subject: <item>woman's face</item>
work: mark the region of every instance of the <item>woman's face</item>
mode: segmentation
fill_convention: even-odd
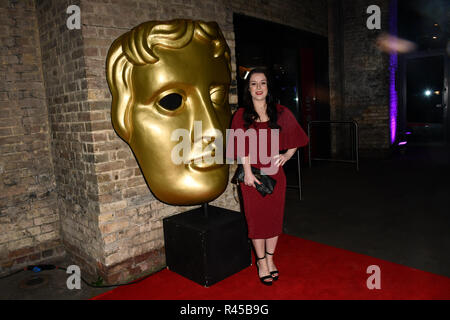
[[[249,89],[251,96],[254,101],[265,101],[266,97],[268,93],[268,89],[266,76],[262,73],[255,73],[250,77],[249,84]]]

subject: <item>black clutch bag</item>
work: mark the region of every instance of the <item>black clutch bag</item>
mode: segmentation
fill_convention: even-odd
[[[257,180],[261,182],[261,184],[255,183],[256,189],[263,197],[267,195],[272,193],[276,184],[276,180],[269,176],[264,174],[261,174],[261,170],[252,166],[251,167],[252,172]],[[239,184],[240,182],[244,182],[245,173],[242,165],[238,165],[235,173],[231,180],[232,184]]]

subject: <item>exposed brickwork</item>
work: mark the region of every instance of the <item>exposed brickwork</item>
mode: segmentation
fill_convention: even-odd
[[[112,265],[106,266],[102,264],[98,264],[98,275],[107,283],[112,283],[127,282],[159,270],[166,264],[165,257],[165,251],[164,246],[144,253],[136,255]]]
[[[354,8],[345,1],[342,5],[342,33],[336,33],[335,13],[325,0],[282,1],[242,0],[215,1],[211,0],[88,0],[57,0],[17,1],[2,1],[0,9],[2,35],[0,101],[0,146],[2,154],[0,160],[1,187],[0,202],[0,243],[1,263],[8,267],[64,253],[61,243],[88,278],[100,276],[108,283],[127,281],[164,267],[165,263],[162,218],[194,208],[170,206],[158,201],[148,188],[130,148],[113,130],[110,117],[111,97],[106,80],[105,63],[108,48],[117,37],[144,21],[185,18],[215,21],[220,25],[232,53],[232,83],[229,100],[234,108],[237,103],[236,84],[235,39],[232,13],[239,13],[283,24],[325,36],[330,32],[330,82],[333,112],[343,119],[355,119],[361,122],[361,142],[370,147],[385,148],[387,138],[387,57],[375,50],[373,42],[378,32],[365,29],[367,1],[357,0]],[[238,210],[240,205],[231,183],[225,192],[210,204]],[[81,30],[69,30],[66,26],[68,5],[78,5],[81,9]],[[380,5],[385,13],[387,0],[369,1]],[[387,16],[383,16],[382,26],[386,25]]]
[[[360,143],[360,156],[367,158],[382,158],[387,156],[389,145],[389,132],[386,128],[389,115],[389,104],[374,106],[369,106],[365,108],[363,113],[354,119],[358,122],[359,127]]]
[[[57,256],[62,255],[64,251],[59,240],[59,217],[56,202],[55,182],[49,140],[49,124],[41,66],[41,58],[34,1],[1,1],[0,7],[0,149],[0,273]]]
[[[286,21],[286,10],[281,1],[263,5],[266,9],[256,14],[254,7],[243,1],[170,1],[162,2],[141,0],[132,2],[120,1],[82,1],[81,8],[83,15],[83,39],[87,72],[86,78],[87,82],[89,104],[95,106],[97,112],[104,112],[106,120],[93,131],[96,137],[93,141],[94,155],[100,161],[94,166],[98,178],[99,226],[105,258],[101,260],[103,278],[112,279],[106,275],[112,272],[111,265],[116,270],[121,267],[129,270],[117,277],[113,276],[114,280],[121,281],[132,275],[132,258],[163,248],[163,239],[162,218],[193,208],[168,206],[155,199],[149,190],[128,145],[120,139],[114,131],[109,120],[110,114],[111,99],[105,76],[105,65],[106,55],[110,45],[116,38],[140,23],[151,20],[168,20],[179,18],[199,19],[209,21],[216,21],[224,34],[232,53],[232,75],[233,79],[229,101],[232,105],[237,103],[236,85],[235,42],[233,23],[233,12],[248,14],[271,20],[273,14],[278,14],[278,22]],[[240,209],[233,188],[230,184],[226,191],[211,204],[236,210]],[[313,7],[325,12],[319,12],[320,20],[309,24],[308,30],[315,27],[317,33],[326,33],[326,1],[314,1]],[[291,12],[288,20],[291,25],[299,25],[300,20],[306,27],[306,22],[297,16],[306,10],[295,4],[296,15]],[[164,264],[164,259],[160,259],[160,263]]]
[[[104,113],[98,112],[95,107],[88,103],[87,74],[84,56],[84,45],[81,30],[69,30],[66,25],[66,21],[69,16],[66,12],[68,5],[80,5],[79,1],[36,1],[37,13],[42,54],[43,75],[45,84],[51,131],[53,159],[61,227],[61,236],[65,246],[72,255],[83,260],[96,261],[101,258],[103,254],[99,239],[98,214],[97,177],[95,173],[95,161],[93,141],[98,138],[92,131],[107,120]],[[72,248],[78,248],[77,252]]]
[[[390,131],[389,124],[389,56],[379,50],[376,45],[376,39],[383,32],[389,32],[389,0],[376,0],[339,1],[329,0],[329,7],[330,11],[329,38],[330,66],[330,96],[331,118],[337,120],[357,120],[360,130],[360,150],[362,156],[386,155],[390,149],[389,136]],[[366,12],[369,5],[378,5],[381,10],[381,30],[369,30],[365,24],[369,16]],[[339,143],[345,149],[351,141],[337,130],[333,133],[334,145],[333,152],[338,152]]]

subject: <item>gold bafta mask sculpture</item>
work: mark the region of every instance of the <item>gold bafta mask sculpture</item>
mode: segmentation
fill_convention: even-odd
[[[224,154],[226,131],[230,124],[231,112],[228,103],[228,92],[231,79],[230,72],[230,51],[217,23],[186,20],[173,20],[164,22],[152,21],[141,24],[116,39],[109,50],[107,58],[107,79],[112,95],[112,105],[111,114],[113,126],[118,134],[132,149],[150,189],[157,198],[166,203],[176,205],[191,205],[204,203],[215,199],[226,189],[228,182],[228,166],[224,161],[202,162],[198,160],[217,152]],[[190,151],[182,150],[183,163],[173,162],[173,151],[181,144],[181,139],[173,138],[176,131],[189,133],[184,142],[191,146]],[[195,133],[201,125],[201,134]]]

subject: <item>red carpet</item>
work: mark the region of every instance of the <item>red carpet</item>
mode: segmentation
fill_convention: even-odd
[[[275,261],[280,272],[280,279],[270,287],[263,286],[257,278],[257,271],[254,265],[208,288],[202,286],[166,269],[153,275],[138,283],[126,286],[118,287],[94,298],[96,300],[124,300],[128,299],[141,300],[149,299],[154,300],[304,300],[314,299],[318,300],[341,299],[362,300],[373,299],[402,300],[431,299],[446,300],[450,299],[450,278],[415,269],[367,256],[287,235],[282,235],[279,240],[277,251],[277,256]],[[366,283],[371,274],[366,273],[367,267],[371,265],[376,265],[380,267],[381,289],[368,290]]]

